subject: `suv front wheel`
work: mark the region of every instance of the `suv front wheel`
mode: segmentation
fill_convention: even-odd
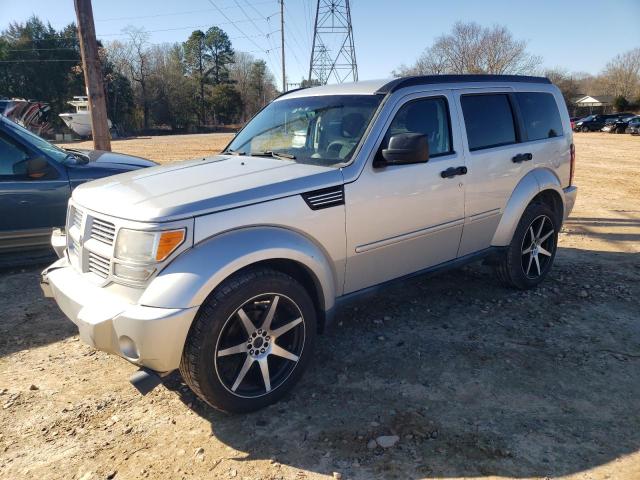
[[[247,412],[259,409],[277,401],[295,384],[311,359],[316,333],[316,312],[312,301],[305,288],[289,275],[267,268],[241,272],[229,278],[211,294],[202,306],[190,330],[181,360],[180,371],[187,384],[198,396],[213,407],[230,412]]]
[[[499,278],[506,285],[520,289],[530,289],[541,283],[550,271],[556,254],[559,224],[556,213],[547,205],[543,203],[532,203],[526,209],[521,218],[511,242],[506,252],[497,265],[496,270]]]

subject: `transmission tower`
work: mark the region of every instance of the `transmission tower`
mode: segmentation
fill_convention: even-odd
[[[312,49],[309,72],[309,82],[316,81],[323,85],[333,79],[338,83],[358,80],[358,75],[353,33],[349,0],[318,0],[317,5]]]

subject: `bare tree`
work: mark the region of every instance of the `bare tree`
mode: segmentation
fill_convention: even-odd
[[[265,62],[261,60],[257,60],[250,54],[242,52],[236,52],[234,63],[230,65],[230,79],[241,94],[243,106],[242,121],[245,121],[252,116],[269,101],[275,97],[276,93],[275,79],[267,67]]]
[[[108,57],[114,64],[117,70],[124,74],[131,81],[138,85],[137,93],[141,101],[143,113],[143,125],[146,130],[149,126],[149,98],[147,88],[148,79],[150,72],[150,46],[148,40],[149,34],[143,30],[132,26],[129,26],[122,30],[129,38],[126,42],[115,41],[110,43],[107,47],[108,53]]]
[[[627,52],[616,56],[608,63],[601,75],[604,84],[609,95],[620,96],[630,99],[640,96],[640,48],[635,48]]]
[[[400,68],[393,73],[399,76],[421,74],[459,74],[474,73],[497,74],[529,74],[535,72],[541,62],[541,58],[526,52],[527,42],[523,40],[516,40],[506,27],[497,25],[490,28],[482,26],[474,22],[465,23],[457,22],[450,33],[438,37],[432,46],[426,49],[413,66]]]

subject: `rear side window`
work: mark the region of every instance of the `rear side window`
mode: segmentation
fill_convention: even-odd
[[[537,140],[561,136],[563,132],[559,111],[554,96],[548,93],[534,92],[520,92],[515,94],[516,99],[521,112],[528,140]]]
[[[513,114],[508,95],[504,94],[484,94],[480,95],[465,95],[461,97],[461,102],[467,134],[470,151],[512,144],[517,142],[516,132]]]

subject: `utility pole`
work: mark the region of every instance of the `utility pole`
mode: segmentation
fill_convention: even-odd
[[[283,93],[287,91],[286,79],[285,66],[285,44],[284,21],[284,0],[280,0],[281,27],[281,48],[282,70],[282,81]]]
[[[74,0],[78,24],[77,24],[85,80],[89,101],[89,110],[92,122],[92,134],[95,149],[111,151],[110,137],[107,118],[106,103],[101,67],[98,52],[91,0]]]

